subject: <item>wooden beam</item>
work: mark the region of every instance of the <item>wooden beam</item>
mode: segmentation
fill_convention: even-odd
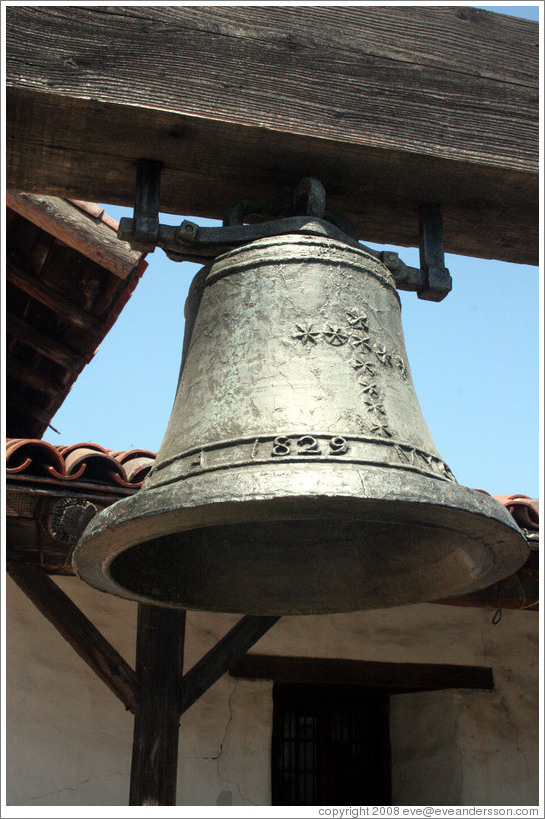
[[[7,281],[11,283],[33,298],[50,309],[55,313],[84,330],[99,334],[102,329],[102,321],[83,310],[52,288],[44,284],[39,280],[17,266],[9,260],[6,265]]]
[[[60,391],[62,391],[63,385],[56,382],[54,380],[29,366],[11,354],[6,354],[7,375],[10,377],[37,391],[42,393],[53,399],[58,397]]]
[[[141,254],[131,250],[129,244],[118,239],[116,231],[97,218],[83,211],[75,205],[61,198],[43,195],[37,195],[12,191],[7,191],[7,205],[22,216],[120,278],[125,279],[137,266],[141,258]]]
[[[136,712],[138,701],[138,680],[136,674],[71,600],[46,574],[41,568],[22,564],[8,564],[7,569],[9,575],[39,610],[44,615],[90,667],[121,701],[129,711]]]
[[[67,369],[72,370],[81,363],[81,356],[62,342],[57,340],[28,322],[7,310],[6,315],[6,328],[7,334],[12,336],[54,362]]]
[[[280,618],[273,616],[259,616],[247,615],[242,618],[214,647],[183,676],[181,692],[181,713],[185,712],[214,683],[268,631]]]
[[[267,679],[279,683],[336,684],[355,685],[398,693],[423,690],[436,690],[448,688],[468,688],[490,690],[494,687],[492,669],[488,667],[440,664],[372,662],[364,661],[248,654],[233,664],[229,671],[232,676],[247,679]]]
[[[25,400],[20,397],[15,398],[6,392],[6,407],[14,411],[14,415],[21,413],[42,425],[48,425],[52,418],[53,412],[47,410],[42,407],[36,406],[35,402],[30,402]],[[23,436],[15,436],[18,437],[25,437]]]
[[[129,805],[176,805],[177,758],[180,710],[180,682],[182,673],[185,625],[185,611],[138,604],[136,670],[140,680],[139,708],[135,718]]]
[[[13,6],[7,8],[7,185],[19,190],[128,205],[134,202],[135,163],[141,156],[164,162],[160,208],[171,212],[220,218],[232,200],[253,196],[268,198],[290,194],[302,176],[317,176],[326,187],[329,205],[354,221],[363,241],[418,245],[418,206],[428,201],[442,205],[447,252],[537,264],[538,232],[538,24],[478,9],[443,6],[272,7],[98,6]]]

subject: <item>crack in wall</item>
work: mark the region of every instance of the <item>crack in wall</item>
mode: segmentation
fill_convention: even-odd
[[[498,704],[503,712],[506,723],[510,728],[514,737],[516,748],[523,760],[526,766],[526,773],[529,780],[530,778],[530,762],[525,750],[522,746],[523,735],[519,727],[515,721],[503,694],[499,693],[498,698]]]
[[[44,799],[51,796],[58,796],[63,793],[68,792],[75,792],[79,790],[79,788],[93,781],[101,779],[109,779],[118,776],[128,777],[130,773],[121,771],[114,771],[116,772],[105,774],[98,774],[95,776],[89,777],[79,782],[74,786],[69,786],[50,792],[38,795],[22,802],[14,802],[12,806],[21,806],[30,805],[38,799]]]
[[[519,752],[525,763],[527,776],[530,777],[530,762],[525,750],[522,746],[523,736],[518,725],[514,719],[508,704],[505,700],[505,695],[495,687],[495,692],[497,696],[497,703],[504,715],[505,723],[509,727],[513,734],[517,751]],[[483,649],[483,664],[489,664],[494,665],[494,654],[487,642],[485,631],[485,627],[491,625],[484,621],[484,614],[480,631]],[[493,627],[496,628],[501,628],[501,621]],[[490,641],[494,640],[491,636]]]
[[[237,689],[238,683],[238,679],[232,679],[233,685],[227,701],[228,717],[219,745],[218,753],[211,756],[182,756],[179,761],[185,760],[216,761],[216,773],[219,780],[228,785],[234,786],[237,790],[242,801],[253,806],[258,806],[258,803],[253,802],[242,789],[240,784],[234,780],[229,779],[224,776],[221,770],[225,742],[234,717],[232,703],[234,697]]]

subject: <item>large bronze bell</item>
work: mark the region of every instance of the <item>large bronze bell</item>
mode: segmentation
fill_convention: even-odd
[[[196,275],[186,304],[186,331],[181,374],[171,418],[155,464],[139,493],[112,506],[93,519],[73,554],[76,573],[99,589],[146,603],[203,610],[277,615],[337,612],[393,606],[457,595],[484,587],[516,571],[528,556],[525,539],[507,511],[489,495],[460,486],[436,449],[420,410],[407,359],[400,317],[400,302],[390,271],[366,251],[330,237],[294,234],[261,239],[221,255]]]

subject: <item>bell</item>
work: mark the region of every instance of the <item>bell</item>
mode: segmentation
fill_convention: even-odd
[[[464,594],[489,585],[517,571],[528,555],[527,543],[510,514],[489,495],[460,486],[437,451],[424,420],[413,385],[403,338],[399,298],[391,273],[380,261],[356,246],[326,236],[294,234],[261,239],[221,255],[197,274],[188,297],[181,374],[169,425],[153,468],[137,494],[114,504],[92,519],[72,556],[77,575],[99,589],[148,604],[260,615],[320,614],[396,606]]]

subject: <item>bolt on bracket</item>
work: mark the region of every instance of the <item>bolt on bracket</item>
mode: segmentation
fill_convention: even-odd
[[[177,227],[159,224],[159,197],[162,163],[155,160],[140,159],[137,164],[134,218],[121,218],[117,237],[129,242],[132,248],[144,252],[151,252],[160,246],[171,260],[205,263],[222,253],[260,238],[296,232],[328,236],[364,250],[382,262],[391,272],[398,289],[417,292],[419,298],[432,301],[441,301],[453,287],[449,272],[444,266],[442,219],[438,206],[425,204],[419,210],[420,254],[420,268],[408,267],[394,251],[376,251],[360,243],[354,226],[341,215],[326,209],[324,189],[320,182],[312,178],[304,178],[297,187],[291,204],[267,203],[260,200],[245,200],[234,204],[228,210],[222,227],[202,227],[186,219]],[[243,224],[244,217],[251,213],[269,214],[276,218],[256,224]]]

